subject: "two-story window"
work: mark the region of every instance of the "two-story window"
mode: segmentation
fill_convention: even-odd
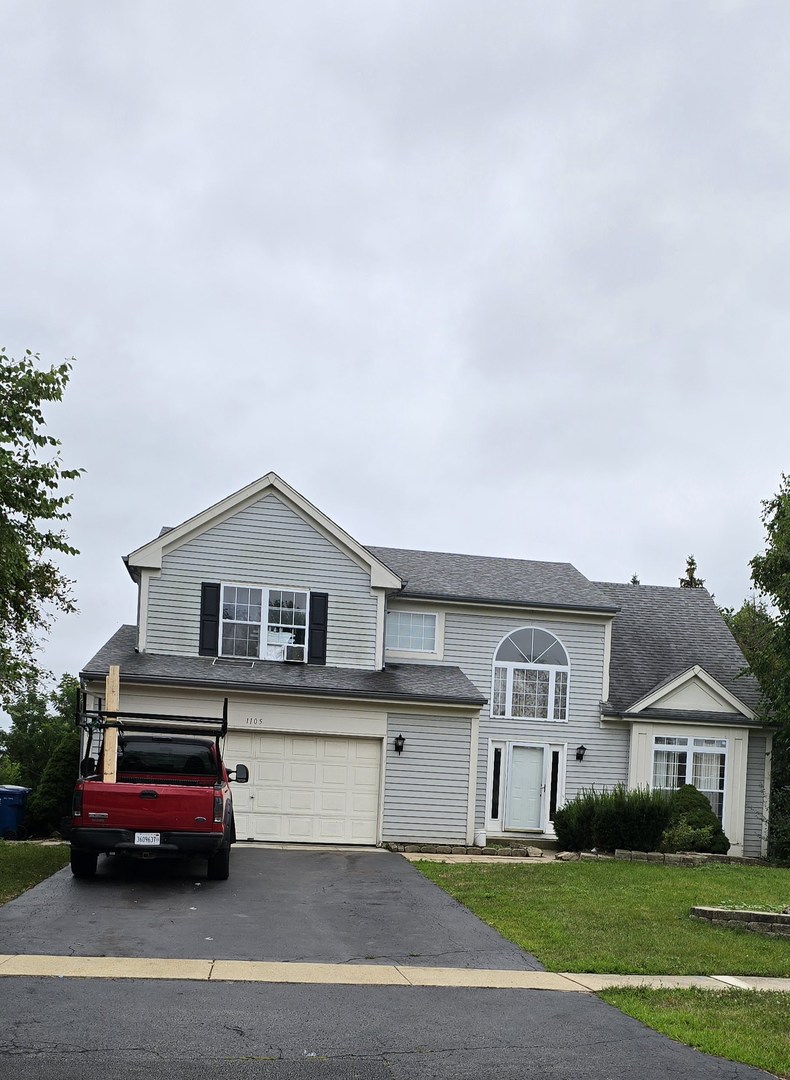
[[[495,717],[536,719],[560,722],[568,719],[569,660],[564,647],[554,635],[539,627],[524,627],[515,631],[502,641],[496,651],[494,660],[491,705],[491,715]]]

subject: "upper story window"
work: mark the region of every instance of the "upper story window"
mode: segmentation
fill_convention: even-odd
[[[306,662],[308,614],[308,593],[304,591],[222,585],[220,649],[221,655],[272,660]]]
[[[426,613],[396,610],[387,612],[386,625],[386,642],[388,650],[409,652],[432,653],[437,652],[437,617],[435,613]]]
[[[569,663],[567,653],[559,640],[546,630],[536,627],[524,627],[515,631],[502,641],[495,652],[491,702],[491,715],[497,717],[539,719],[553,721],[566,721],[568,716]]]

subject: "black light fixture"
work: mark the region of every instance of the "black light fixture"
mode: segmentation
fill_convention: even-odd
[[[583,761],[586,753],[586,748],[583,744],[577,747],[575,754],[577,761]]]
[[[403,751],[405,743],[405,738],[401,733],[398,736],[394,738],[394,750],[400,755]]]

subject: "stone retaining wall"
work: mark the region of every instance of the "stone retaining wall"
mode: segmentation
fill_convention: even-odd
[[[690,867],[714,863],[757,866],[764,865],[763,859],[704,853],[687,852],[668,854],[657,852],[634,851],[623,849],[617,849],[614,854],[617,860],[650,862],[673,866],[681,866]]]
[[[416,844],[388,842],[383,845],[386,849],[397,852],[443,854],[479,855],[526,858],[528,857],[537,858],[544,856],[544,849],[531,845],[496,846],[490,845],[484,847],[459,845],[425,844]]]
[[[717,926],[740,929],[776,937],[790,936],[790,913],[762,912],[747,910],[733,910],[721,908],[693,907],[691,911],[691,917],[708,921]]]

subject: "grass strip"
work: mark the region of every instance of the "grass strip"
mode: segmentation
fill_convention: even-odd
[[[721,992],[701,989],[665,990],[619,988],[598,993],[600,998],[657,1031],[698,1050],[762,1069],[777,1076],[790,1077],[790,994],[734,989]]]
[[[653,974],[718,974],[790,977],[790,938],[771,938],[747,931],[719,928],[689,917],[690,907],[698,905],[737,907],[779,911],[790,902],[790,869],[713,864],[694,868],[680,868],[648,863],[598,861],[535,866],[519,865],[416,863],[420,871],[512,942],[535,955],[551,971]]]
[[[0,905],[5,904],[63,867],[69,860],[69,848],[68,844],[44,845],[33,843],[0,841]]]

